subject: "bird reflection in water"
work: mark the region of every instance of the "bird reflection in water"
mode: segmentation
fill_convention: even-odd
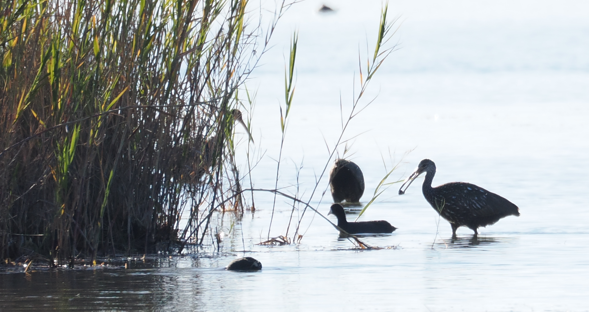
[[[473,236],[471,237],[463,237],[457,238],[441,239],[436,241],[434,245],[447,249],[468,248],[476,248],[493,245],[493,244],[498,243],[504,242],[512,239],[507,237],[500,237],[478,236]]]

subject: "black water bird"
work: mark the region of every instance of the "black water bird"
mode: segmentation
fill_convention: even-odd
[[[254,258],[250,257],[242,257],[244,258],[240,258],[236,259],[229,264],[226,268],[227,270],[238,271],[257,271],[262,269],[262,265],[259,261]]]
[[[432,188],[431,184],[436,171],[436,167],[434,162],[428,159],[424,159],[419,163],[418,167],[405,181],[399,190],[399,195],[404,194],[406,190],[417,177],[424,172],[426,173],[422,188],[424,196],[433,208],[445,219],[449,222],[452,228],[452,237],[456,239],[456,230],[461,226],[466,226],[474,231],[474,237],[476,238],[478,234],[477,229],[482,226],[483,227],[494,224],[500,219],[510,215],[520,216],[519,210],[517,206],[506,199],[498,195],[473,184],[461,182],[448,183]],[[404,192],[403,188],[407,184]]]
[[[359,166],[352,162],[344,159],[337,159],[330,173],[330,184],[331,192],[334,202],[337,203],[344,201],[351,203],[357,203],[363,194],[365,187],[363,175]]]
[[[346,218],[345,212],[343,206],[339,204],[332,204],[329,214],[333,214],[337,217],[338,221],[337,225],[349,234],[366,233],[391,233],[397,229],[388,222],[383,220],[375,221],[352,222],[348,222]]]

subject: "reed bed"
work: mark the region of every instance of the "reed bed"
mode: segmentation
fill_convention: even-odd
[[[11,259],[46,261],[51,265],[68,263],[72,266],[76,259],[125,254],[181,253],[185,248],[220,247],[221,235],[214,230],[223,219],[216,211],[232,211],[240,218],[245,209],[241,180],[252,176],[240,174],[235,159],[234,128],[242,123],[252,140],[249,123],[243,120],[253,102],[244,84],[266,50],[278,21],[293,2],[280,1],[265,29],[261,18],[253,24],[246,0],[105,0],[7,0],[0,4],[0,205],[0,258],[7,262]],[[246,189],[253,203],[255,192],[270,192],[293,200],[293,206],[304,205],[299,218],[290,217],[285,234],[271,241],[271,220],[268,229],[268,242],[288,244],[301,242],[299,228],[307,208],[330,221],[309,205],[335,153],[346,141],[342,139],[348,123],[369,104],[360,104],[369,82],[393,49],[382,48],[394,32],[385,7],[382,12],[373,56],[360,63],[358,93],[354,93],[351,111],[345,122],[342,111],[342,131],[310,196],[305,201],[278,191],[279,159],[274,190]],[[298,39],[294,34],[285,79],[285,106],[281,111],[282,151],[294,94],[293,80]],[[356,244],[362,248],[371,247],[356,239]],[[378,187],[385,186],[390,171]],[[289,239],[291,225],[294,233]]]
[[[248,1],[148,0],[7,0],[0,3],[0,198],[0,259],[40,255],[52,264],[72,261],[76,258],[121,253],[179,252],[188,245],[202,245],[205,239],[215,234],[210,231],[213,212],[219,209],[243,212],[239,171],[234,161],[233,131],[241,111],[246,111],[239,100],[238,92],[265,49],[283,6],[268,29],[261,30],[260,24],[250,27],[246,11]]]

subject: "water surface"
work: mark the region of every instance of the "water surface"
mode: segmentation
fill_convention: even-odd
[[[382,194],[361,219],[385,219],[400,229],[390,235],[363,237],[363,242],[383,249],[360,250],[319,217],[308,211],[301,225],[301,244],[270,247],[257,245],[268,236],[273,195],[256,192],[256,213],[247,212],[241,221],[230,214],[219,216],[216,228],[227,233],[222,254],[191,254],[158,261],[155,266],[131,260],[126,268],[59,270],[0,275],[1,310],[36,309],[243,311],[320,311],[588,311],[589,267],[589,213],[586,202],[589,191],[589,128],[586,123],[589,113],[589,7],[584,1],[420,1],[390,1],[391,16],[401,15],[399,31],[391,42],[399,45],[376,76],[361,106],[375,100],[351,122],[343,137],[352,144],[346,157],[356,162],[364,172],[367,188],[362,201],[367,202],[387,170],[399,163],[391,179],[404,179],[424,157],[435,161],[438,169],[433,185],[466,180],[504,196],[520,206],[521,217],[507,217],[491,227],[481,228],[479,242],[471,241],[472,231],[460,228],[457,241],[450,240],[451,227],[435,213],[422,196],[418,179],[403,196],[397,196],[398,183]],[[300,37],[295,100],[287,133],[279,185],[286,192],[308,199],[341,132],[340,104],[344,115],[351,110],[353,82],[358,79],[358,52],[364,61],[367,47],[372,49],[381,1],[337,1],[331,5],[338,11],[327,16],[316,13],[321,3],[308,0],[292,8],[278,28],[275,46],[266,56],[248,87],[258,89],[252,129],[258,154],[266,153],[253,172],[254,187],[273,189],[280,136],[278,106],[282,103],[283,73],[291,33],[298,29]],[[236,273],[222,270],[234,257],[250,255],[264,263],[262,272]],[[291,201],[278,197],[271,236],[285,235],[291,210]],[[324,177],[311,203],[326,215],[331,202]],[[245,172],[245,133],[236,134],[242,139],[236,153]]]

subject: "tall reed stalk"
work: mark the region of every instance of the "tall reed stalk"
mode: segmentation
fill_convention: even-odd
[[[392,21],[388,19],[388,5],[385,5],[381,12],[380,20],[378,30],[374,51],[372,56],[367,58],[364,67],[362,60],[359,58],[359,92],[356,93],[356,85],[354,85],[354,93],[352,96],[352,106],[349,114],[345,120],[342,112],[342,128],[339,136],[313,189],[306,202],[307,204],[300,215],[292,240],[297,239],[300,232],[300,226],[306,212],[309,204],[313,198],[327,169],[331,164],[331,160],[341,145],[346,143],[344,140],[344,136],[350,122],[367,107],[373,102],[371,101],[363,105],[365,94],[375,74],[387,58],[394,50],[395,46],[390,47],[386,47],[387,43],[396,32],[392,27],[397,22],[398,18],[393,19]],[[391,169],[379,183],[377,190],[382,186],[387,185],[386,181],[392,172]],[[373,198],[365,209],[381,194],[375,192]]]
[[[267,241],[262,244],[287,244],[291,242],[299,242],[302,238],[300,231],[300,226],[308,207],[324,219],[331,223],[327,218],[314,208],[310,204],[328,168],[331,164],[331,160],[343,144],[346,153],[347,148],[344,136],[350,122],[371,103],[363,104],[365,94],[374,76],[386,59],[394,51],[395,46],[385,47],[395,32],[392,27],[398,19],[388,20],[388,5],[385,5],[381,13],[375,48],[372,56],[366,59],[365,66],[360,59],[359,64],[360,73],[359,78],[359,92],[354,91],[350,113],[345,120],[342,112],[342,128],[339,136],[330,154],[322,171],[316,180],[315,185],[308,199],[304,201],[298,198],[299,189],[297,188],[296,196],[287,195],[279,190],[278,184],[283,151],[287,129],[289,112],[292,107],[295,89],[293,82],[298,41],[298,36],[295,32],[291,44],[288,64],[285,74],[285,109],[280,107],[281,138],[275,178],[274,190],[252,188],[250,191],[259,191],[272,192],[274,195],[272,211],[269,225]],[[293,204],[285,234],[271,239],[271,232],[277,195],[293,200]],[[396,169],[396,165],[381,179],[370,201],[363,209],[362,213],[381,195],[388,186],[395,182],[387,182],[391,174]],[[294,217],[295,210],[299,204],[303,204],[303,210],[296,220],[296,225],[292,239],[287,237]],[[355,238],[356,243],[362,247],[368,246]]]
[[[278,186],[282,154],[286,137],[288,121],[289,121],[289,115],[293,102],[294,93],[295,89],[293,79],[294,81],[294,74],[298,41],[298,35],[295,31],[291,43],[288,66],[285,72],[285,107],[284,111],[280,106],[280,122],[281,138],[275,178],[275,189],[278,190]],[[272,225],[275,210],[277,193],[274,193],[272,210],[268,232],[268,239],[270,239]]]
[[[61,261],[83,256],[95,257],[102,254],[180,250],[188,244],[202,244],[209,231],[215,210],[229,202],[234,209],[240,209],[239,175],[232,156],[235,109],[240,105],[236,94],[265,50],[280,14],[276,14],[268,29],[261,29],[260,24],[249,27],[245,0],[177,0],[7,0],[0,3],[0,259],[36,254]]]

